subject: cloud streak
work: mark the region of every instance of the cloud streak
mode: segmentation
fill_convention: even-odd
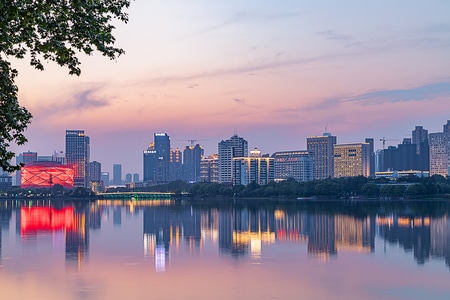
[[[396,102],[422,101],[431,100],[441,97],[450,97],[450,82],[439,82],[406,89],[394,89],[380,90],[369,92],[351,97],[347,99],[342,99],[342,102],[357,102],[366,105],[378,105],[389,102],[391,103]]]

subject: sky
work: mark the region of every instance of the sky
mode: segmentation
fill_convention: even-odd
[[[337,143],[363,142],[367,138],[375,138],[375,149],[382,149],[381,138],[387,139],[386,146],[396,145],[409,136],[416,126],[422,126],[430,132],[440,132],[450,116],[450,2],[446,0],[317,1],[285,0],[280,1],[134,0],[128,10],[129,20],[127,24],[115,22],[116,46],[124,49],[126,54],[113,61],[98,54],[90,56],[80,55],[82,74],[78,77],[68,75],[68,70],[48,62],[43,72],[33,69],[27,60],[14,61],[12,66],[18,69],[19,100],[34,116],[26,132],[28,143],[21,147],[13,146],[15,152],[36,151],[40,155],[50,155],[56,150],[65,150],[65,131],[69,129],[85,130],[91,141],[91,160],[102,162],[102,171],[112,172],[112,164],[122,164],[122,173],[139,173],[142,179],[143,152],[153,140],[154,133],[165,132],[171,137],[171,147],[183,149],[193,140],[203,146],[206,155],[217,153],[218,143],[229,138],[236,133],[248,141],[249,149],[258,148],[263,153],[306,149],[306,138],[329,132],[337,137]]]

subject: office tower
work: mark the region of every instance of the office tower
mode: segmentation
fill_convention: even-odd
[[[292,178],[299,182],[309,181],[313,180],[313,163],[312,159],[307,150],[299,150],[297,151],[291,151],[275,152],[272,156],[274,159],[274,179],[276,182]]]
[[[232,171],[233,163],[233,158],[240,157],[244,157],[248,156],[248,142],[242,138],[235,135],[230,138],[230,139],[222,141],[218,143],[219,165],[219,183],[232,184],[233,174],[233,169]]]
[[[108,172],[101,172],[101,181],[102,181],[104,186],[109,186],[110,184],[110,173]]]
[[[367,138],[366,137],[365,142],[369,144],[370,160],[370,174],[369,176],[373,178],[375,177],[375,160],[374,143],[374,139],[372,138]]]
[[[200,145],[196,144],[197,145],[186,146],[183,152],[183,177],[184,181],[189,182],[197,182],[201,181],[201,170],[200,166],[201,164],[201,160],[204,155],[204,151]]]
[[[139,182],[139,174],[138,173],[134,173],[133,176],[133,182],[135,183]]]
[[[120,185],[123,183],[122,180],[122,165],[120,164],[113,164],[113,185]]]
[[[330,134],[332,133],[325,133],[321,136],[313,136],[307,138],[307,150],[311,156],[313,161],[313,179],[325,179],[330,177],[334,177],[333,173],[334,169],[333,148],[337,141],[337,137]]]
[[[201,163],[201,181],[204,182],[219,183],[219,169],[218,165],[219,159],[218,154],[212,154],[206,158],[202,158]]]
[[[370,150],[370,143],[363,143],[341,144],[336,144],[334,147],[334,177],[350,177],[361,176],[370,177],[370,163],[371,159]]]
[[[417,154],[420,154],[421,152],[421,144],[427,141],[428,139],[428,130],[423,129],[423,127],[421,126],[416,126],[414,130],[412,132],[412,143],[416,145],[416,150]]]
[[[429,147],[429,166],[430,176],[437,175],[447,176],[449,174],[450,160],[450,131],[445,132],[437,133],[430,133],[428,137]],[[444,127],[445,130],[445,124]]]
[[[125,176],[125,183],[131,183],[132,181],[132,175],[131,173],[127,173]]]
[[[89,187],[89,179],[87,175],[88,171],[88,165],[90,158],[90,141],[88,136],[86,136],[84,130],[66,130],[65,147],[66,156],[66,160],[67,164],[73,167],[74,171],[74,187]]]
[[[101,173],[102,175],[101,168],[101,163],[96,161],[94,161],[89,163],[89,175],[90,181],[99,182],[101,181]]]
[[[450,132],[450,120],[447,120],[447,123],[443,125],[443,132],[445,133]]]
[[[251,153],[249,157],[239,157],[233,158],[233,185],[247,185],[254,182],[260,185],[264,185],[274,180],[274,158],[267,156],[262,157],[260,151],[255,148]]]
[[[170,155],[169,176],[169,180],[172,181],[179,180],[183,179],[182,172],[182,154],[180,149],[176,148],[175,150],[171,149],[170,151]]]
[[[170,151],[170,137],[165,133],[154,133],[154,141],[149,145],[148,149],[144,151],[144,182],[151,182],[155,183],[160,182],[168,182],[169,180]]]

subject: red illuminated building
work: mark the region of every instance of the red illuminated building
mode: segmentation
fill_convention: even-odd
[[[51,187],[57,184],[61,185],[68,188],[73,188],[74,184],[74,171],[71,167],[52,162],[36,162],[27,164],[21,169],[21,188],[40,188]]]

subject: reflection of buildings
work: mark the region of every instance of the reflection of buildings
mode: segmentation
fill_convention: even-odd
[[[312,214],[308,216],[308,253],[317,255],[326,258],[330,255],[336,255],[337,251],[335,241],[335,220],[333,215],[321,214]]]
[[[412,251],[417,263],[422,264],[430,258],[430,217],[393,215],[387,216],[378,215],[376,220],[380,236],[390,243],[399,245],[406,251]]]
[[[67,263],[76,263],[78,267],[85,261],[85,257],[88,253],[89,239],[89,216],[89,208],[87,207],[75,208],[73,216],[73,223],[71,229],[66,231],[66,247],[65,254]]]
[[[361,218],[357,218],[353,216],[339,214],[334,216],[335,228],[335,241],[337,250],[348,250],[360,252],[373,252],[375,245],[375,219],[368,216]]]
[[[444,258],[447,266],[450,267],[450,221],[447,214],[443,216],[431,219],[430,226],[430,253],[432,257]]]
[[[79,209],[69,206],[58,209],[52,207],[42,206],[36,206],[34,207],[20,207],[20,214],[17,219],[19,232],[21,237],[26,240],[34,239],[42,233],[50,232],[54,235],[59,237],[62,232],[65,238],[65,250],[66,262],[75,262],[78,267],[84,260],[85,255],[88,251],[88,232],[89,220],[86,216],[88,207]]]
[[[4,206],[4,203],[0,203],[0,260],[2,256],[2,234],[3,230],[8,230],[9,228],[10,221],[12,217],[12,210],[11,206]]]
[[[179,248],[183,240],[191,249],[193,246],[200,247],[201,235],[201,216],[200,211],[187,208],[183,208],[183,210],[177,210],[171,207],[146,207],[144,210],[143,224],[144,240],[144,255],[154,258],[156,271],[165,271],[165,270],[171,247]]]
[[[239,210],[236,209],[232,210],[223,210],[219,211],[219,248],[221,252],[230,254],[236,257],[246,254],[249,250],[253,258],[260,258],[263,244],[270,244],[275,242],[275,221],[273,213],[270,213],[266,210],[253,210],[243,209]]]

